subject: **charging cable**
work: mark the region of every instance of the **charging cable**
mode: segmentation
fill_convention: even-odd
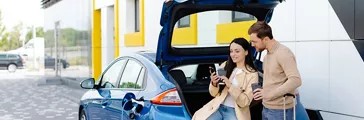
[[[129,103],[130,104],[132,104],[132,110],[134,111],[133,116],[134,117],[128,116],[132,119],[134,119],[135,115],[135,114],[139,114],[144,106],[144,99],[143,97],[141,98],[137,100],[136,100],[132,98],[128,100],[124,99],[125,100],[122,100],[127,102],[123,103],[121,113],[122,111],[122,119],[120,120],[123,120],[124,119],[125,105]]]
[[[124,117],[123,114],[125,110],[124,108],[125,106],[129,101],[128,101],[124,103],[122,107],[122,112],[121,110],[122,114],[121,118],[122,116],[122,119],[120,120],[123,120]]]

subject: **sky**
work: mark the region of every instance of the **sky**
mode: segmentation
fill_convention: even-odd
[[[43,27],[44,21],[44,13],[42,8],[41,7],[41,0],[0,0],[0,8],[2,12],[3,23],[7,28],[8,31],[10,31],[12,27],[16,25],[17,23],[22,22],[26,26],[30,26],[32,25],[39,26]]]

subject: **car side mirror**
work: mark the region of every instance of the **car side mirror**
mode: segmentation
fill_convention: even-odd
[[[84,80],[80,83],[81,87],[82,88],[86,89],[90,89],[94,88],[95,84],[95,79],[94,78],[90,78],[85,80]]]

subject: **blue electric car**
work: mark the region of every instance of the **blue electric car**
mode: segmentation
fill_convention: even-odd
[[[178,48],[172,46],[172,35],[176,22],[183,17],[188,15],[206,11],[219,10],[237,11],[247,13],[254,16],[257,20],[269,22],[273,13],[273,8],[283,1],[279,0],[181,0],[166,0],[163,5],[159,24],[163,27],[160,32],[158,41],[157,52],[139,52],[126,54],[116,59],[105,69],[100,77],[96,81],[93,77],[80,83],[82,88],[89,89],[80,100],[79,115],[80,120],[94,120],[105,119],[110,120],[143,119],[172,120],[182,120],[191,119],[194,113],[213,98],[209,93],[210,76],[209,69],[210,65],[216,67],[221,63],[227,60],[229,53],[229,47],[227,46]],[[261,113],[262,107],[261,103],[254,102],[251,106],[252,119],[261,119]],[[260,71],[261,69],[261,63],[258,59],[256,63]]]

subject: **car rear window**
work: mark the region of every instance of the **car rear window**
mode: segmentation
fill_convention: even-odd
[[[198,80],[202,79],[198,77],[202,76],[201,75],[205,77],[209,77],[210,76],[209,71],[209,69],[204,67],[207,67],[205,66],[201,66],[201,64],[193,64],[189,65],[186,65],[177,67],[172,69],[173,70],[180,70],[184,73],[187,80],[187,84],[191,84],[195,81]],[[216,70],[219,66],[219,64],[217,63],[213,64],[207,66],[215,67],[214,69]],[[197,68],[200,66],[200,69]],[[199,75],[196,74],[201,74]],[[203,74],[205,75],[202,75]]]
[[[177,48],[204,47],[209,47],[228,46],[231,41],[235,38],[239,37],[243,37],[249,41],[250,39],[248,32],[249,27],[257,21],[257,18],[250,14],[236,11],[224,10],[213,10],[209,11],[201,12],[185,16],[181,18],[175,23],[174,28],[172,35],[172,46]]]

